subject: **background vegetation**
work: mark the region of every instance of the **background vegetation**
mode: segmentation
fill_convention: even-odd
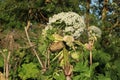
[[[11,0],[0,0],[0,76],[0,80],[4,80],[6,77],[6,80],[120,80],[120,24],[120,1],[118,0]],[[47,37],[43,37],[41,34],[43,29],[47,26],[47,24],[49,21],[49,17],[53,16],[55,14],[62,12],[69,12],[67,11],[72,11],[77,13],[85,18],[86,26],[87,27],[88,27],[92,25],[98,26],[102,31],[102,36],[94,43],[92,51],[92,63],[90,63],[90,57],[89,59],[90,54],[89,54],[91,50],[89,48],[85,47],[85,44],[89,42],[89,41],[88,37],[83,35],[81,39],[83,40],[74,43],[75,47],[78,46],[75,50],[68,46],[63,48],[63,46],[60,50],[56,51],[50,51],[51,46],[50,46],[53,42],[52,31],[48,31],[48,33]],[[53,47],[57,47],[55,43]]]

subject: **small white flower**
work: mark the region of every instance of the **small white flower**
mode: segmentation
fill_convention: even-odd
[[[84,32],[84,29],[86,28],[82,27],[78,29],[76,29],[80,32]]]
[[[81,35],[79,31],[75,31],[75,33],[73,35],[74,38],[76,39]]]
[[[74,28],[72,27],[65,27],[64,33],[65,32],[73,32],[74,30]]]
[[[74,27],[73,25],[73,28],[78,29],[79,27],[78,23],[77,25],[76,23]]]

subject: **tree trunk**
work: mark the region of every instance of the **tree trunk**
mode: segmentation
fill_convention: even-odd
[[[102,13],[102,21],[104,21],[106,17],[107,7],[108,0],[104,0],[103,8]]]

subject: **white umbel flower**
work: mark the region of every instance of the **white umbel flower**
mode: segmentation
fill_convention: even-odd
[[[87,29],[89,29],[90,36],[93,35],[97,37],[101,37],[102,32],[101,29],[95,26],[91,26]]]
[[[56,14],[49,18],[48,26],[47,26],[45,30],[52,29],[54,27],[58,27],[56,26],[52,26],[52,24],[57,22],[57,21],[62,24],[63,21],[65,23],[65,27],[66,28],[62,29],[64,35],[69,35],[67,34],[68,32],[70,36],[74,36],[72,37],[76,38],[80,37],[81,34],[85,28],[86,24],[85,26],[84,18],[82,16],[78,16],[80,15],[74,12],[63,12]]]

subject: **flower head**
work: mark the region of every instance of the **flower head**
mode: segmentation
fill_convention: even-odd
[[[74,12],[62,12],[57,14],[56,14],[49,18],[49,20],[48,25],[45,30],[51,29],[54,28],[58,28],[58,25],[54,26],[56,25],[53,26],[53,24],[58,24],[59,23],[60,27],[62,27],[64,22],[64,25],[65,23],[64,28],[62,28],[63,34],[63,36],[67,35],[74,36],[72,37],[76,38],[80,37],[81,34],[85,28],[86,24],[85,26],[84,18],[82,16],[78,16],[80,15]]]
[[[101,29],[95,26],[91,26],[87,29],[89,29],[89,36],[95,35],[93,36],[97,37],[101,37],[102,32]]]

